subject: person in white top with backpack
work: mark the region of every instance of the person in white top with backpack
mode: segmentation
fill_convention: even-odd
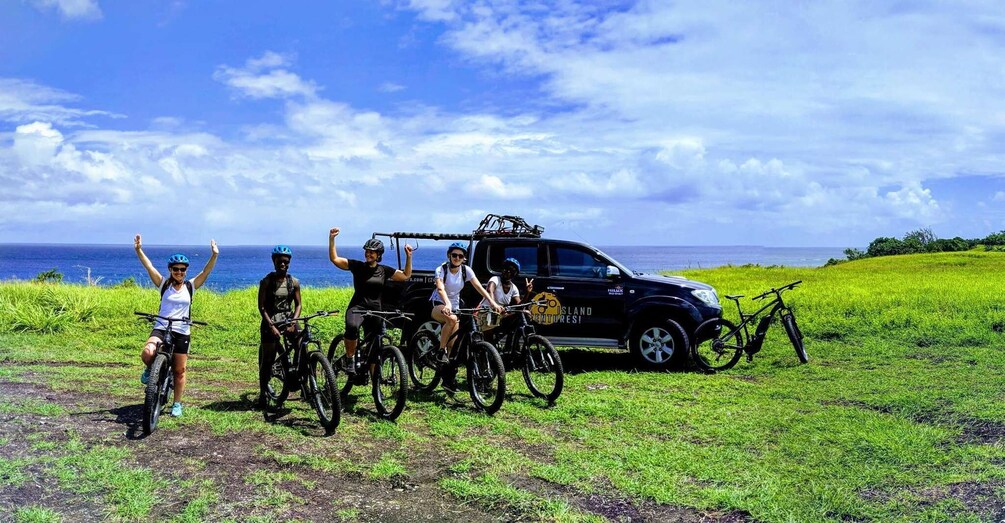
[[[433,319],[442,324],[440,339],[441,353],[439,357],[442,364],[447,362],[449,352],[447,346],[450,336],[457,330],[459,321],[457,316],[452,311],[461,307],[460,294],[464,286],[468,281],[485,298],[494,310],[501,313],[502,308],[481,284],[476,277],[472,268],[465,264],[467,249],[465,244],[461,242],[454,242],[447,249],[448,260],[435,270],[435,288],[430,298],[434,305],[431,315]],[[447,390],[451,390],[452,384],[445,377],[444,386]]]
[[[188,257],[180,253],[171,255],[168,259],[169,278],[164,278],[155,268],[143,251],[141,235],[137,234],[134,240],[135,251],[142,264],[147,271],[153,284],[160,289],[161,299],[158,315],[174,319],[191,318],[191,307],[194,291],[203,285],[214,267],[219,253],[216,241],[211,239],[211,256],[202,271],[194,278],[190,280],[185,279],[189,263]],[[172,416],[178,417],[182,415],[181,397],[185,386],[185,373],[190,341],[190,326],[180,322],[172,325],[175,346],[174,357],[174,401],[171,412]],[[146,384],[149,378],[149,366],[155,357],[158,343],[163,342],[167,326],[163,320],[158,320],[153,329],[141,352],[141,359],[146,367],[141,377],[141,382]]]

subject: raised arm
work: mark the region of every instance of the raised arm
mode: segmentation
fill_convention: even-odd
[[[201,287],[209,276],[215,265],[219,252],[218,246],[215,240],[211,240],[211,256],[202,270],[193,280],[193,286],[197,289]]]
[[[159,288],[163,282],[163,276],[156,270],[151,262],[142,249],[142,242],[140,233],[135,235],[134,242],[135,251],[141,263],[146,270],[154,286]]]
[[[335,266],[343,270],[349,270],[349,259],[337,255],[335,237],[339,235],[340,230],[337,226],[330,229],[329,238],[329,259]]]
[[[408,279],[411,277],[412,269],[412,260],[413,246],[406,244],[404,248],[406,256],[406,260],[404,270],[396,270],[392,277],[392,280],[397,281],[403,281]]]
[[[492,307],[496,312],[502,312],[503,308],[497,303],[489,292],[484,288],[476,277],[472,277],[470,281],[475,288],[482,296],[488,300]],[[469,268],[469,270],[474,270]]]

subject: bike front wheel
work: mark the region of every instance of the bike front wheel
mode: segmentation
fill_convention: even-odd
[[[561,393],[564,383],[564,370],[562,362],[557,351],[549,340],[539,335],[531,335],[527,339],[523,349],[524,357],[522,371],[525,382],[533,395],[547,400],[548,404],[552,405]]]
[[[163,354],[157,354],[150,366],[149,379],[146,386],[145,393],[143,424],[143,432],[148,435],[154,431],[158,422],[160,413],[171,390],[171,379],[170,375],[172,371],[169,366],[167,356]]]
[[[469,359],[467,363],[467,377],[469,393],[476,406],[490,415],[495,413],[501,406],[504,400],[505,392],[505,370],[501,357],[495,348],[489,343],[483,341],[474,343],[470,348]]]
[[[807,363],[809,358],[804,346],[803,336],[797,325],[796,319],[793,314],[791,312],[782,315],[782,323],[795,350],[797,356],[801,363]]]
[[[341,411],[341,403],[335,375],[325,355],[319,350],[308,351],[307,399],[315,409],[326,434],[331,434],[340,423]]]
[[[416,332],[409,343],[408,370],[414,389],[427,393],[432,392],[441,381],[437,371],[437,365],[434,360],[439,349],[439,335],[427,330],[423,329]]]
[[[380,350],[377,362],[372,375],[372,390],[376,408],[381,417],[393,421],[401,414],[406,402],[408,382],[405,359],[400,350],[392,345],[384,345]]]
[[[692,347],[692,358],[697,367],[706,372],[713,372],[732,368],[739,360],[743,352],[743,339],[740,332],[731,321],[723,319],[714,318],[704,322],[696,329],[695,334],[696,343]]]

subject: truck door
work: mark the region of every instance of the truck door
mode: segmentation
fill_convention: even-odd
[[[534,295],[544,292],[558,300],[559,306],[548,311],[558,313],[553,316],[538,319],[539,324],[548,324],[540,330],[550,336],[581,338],[619,338],[624,317],[624,299],[621,285],[607,277],[608,260],[604,259],[591,250],[577,245],[552,244],[545,246],[547,257],[547,271],[543,271],[534,281]]]

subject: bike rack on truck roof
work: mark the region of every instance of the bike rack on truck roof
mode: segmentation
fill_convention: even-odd
[[[415,239],[467,241],[469,253],[473,242],[486,238],[505,237],[515,237],[540,238],[544,230],[543,226],[531,225],[519,216],[488,214],[481,221],[476,229],[469,233],[434,233],[412,232],[392,232],[388,233],[376,232],[371,237],[386,237],[394,250],[398,252],[398,267],[402,266],[400,243],[402,239]]]

